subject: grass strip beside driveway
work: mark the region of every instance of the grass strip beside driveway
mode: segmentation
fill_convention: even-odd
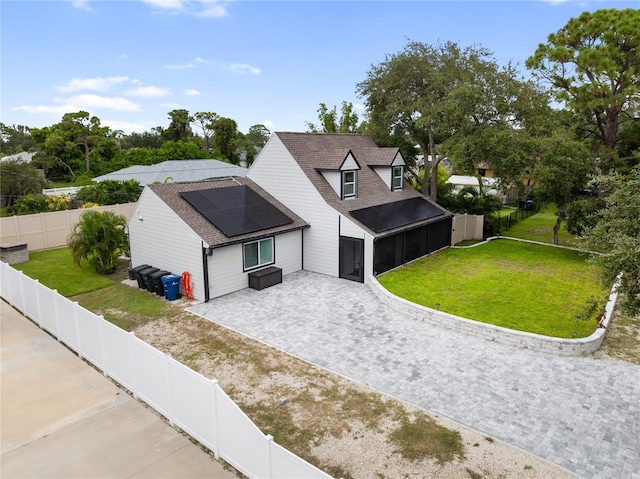
[[[463,249],[448,249],[416,261],[404,267],[380,276],[377,280],[389,291],[412,302],[459,316],[516,330],[564,338],[590,336],[597,326],[597,312],[584,319],[577,320],[576,315],[584,315],[592,300],[605,300],[609,291],[599,281],[599,269],[588,263],[584,255],[575,251],[506,240],[496,240],[476,247]]]

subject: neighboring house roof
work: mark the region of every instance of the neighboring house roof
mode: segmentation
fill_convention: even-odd
[[[200,159],[196,160],[171,160],[152,165],[136,165],[104,175],[94,178],[93,181],[100,182],[107,180],[115,180],[119,181],[134,180],[143,185],[148,185],[156,183],[165,183],[165,181],[184,182],[200,181],[209,179],[235,176],[242,177],[246,175],[247,169],[233,164],[211,159]]]
[[[14,154],[5,156],[0,159],[1,162],[10,161],[17,161],[21,163],[30,163],[32,159],[36,154],[36,152],[21,152]]]
[[[339,134],[278,132],[275,133],[325,201],[332,207],[344,215],[351,218],[374,236],[391,234],[409,228],[429,223],[451,214],[407,185],[400,191],[392,191],[373,169],[382,166],[391,166],[399,151],[399,148],[380,148],[368,135],[354,134]],[[429,210],[431,215],[428,219],[412,221],[410,217],[405,224],[381,233],[363,223],[352,212],[397,202],[397,207],[402,207],[401,201],[409,200],[414,198],[419,198],[418,202],[428,203],[422,211]],[[355,199],[341,200],[320,171],[329,168],[337,170],[350,150],[359,166],[357,183],[358,193]]]
[[[146,185],[147,187],[172,209],[192,230],[198,234],[209,247],[219,247],[244,242],[251,239],[273,235],[308,227],[308,223],[279,202],[253,181],[243,177],[213,179],[207,181],[157,184]],[[213,189],[230,188],[235,188],[239,186],[246,186],[260,197],[276,208],[278,212],[285,215],[292,220],[290,223],[230,237],[226,235],[185,199],[180,194]]]
[[[466,186],[473,187],[478,187],[479,185],[478,176],[455,175],[451,175],[445,182],[464,187]],[[482,177],[483,186],[488,187],[496,187],[496,178],[490,177]]]

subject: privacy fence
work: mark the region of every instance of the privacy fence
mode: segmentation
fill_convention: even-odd
[[[17,243],[27,243],[29,251],[37,251],[66,246],[69,233],[78,222],[81,214],[87,211],[86,209],[71,210],[6,217],[0,218],[0,244]],[[133,213],[137,203],[127,203],[127,204],[103,206],[92,208],[99,211],[110,211],[123,216],[128,220]]]
[[[216,459],[221,458],[250,478],[331,478],[327,474],[275,443],[271,435],[264,435],[224,392],[215,380],[208,379],[137,338],[134,333],[128,333],[13,268],[0,261],[0,295],[10,304],[108,376],[132,392],[135,397],[143,401],[167,418],[171,425],[177,426],[212,451]]]
[[[465,240],[483,240],[484,215],[458,214],[454,216],[452,226],[452,233],[451,244],[455,245]]]

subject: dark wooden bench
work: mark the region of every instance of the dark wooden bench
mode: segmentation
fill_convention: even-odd
[[[278,284],[282,283],[282,269],[272,266],[248,274],[249,280],[249,287],[253,289],[260,290]]]

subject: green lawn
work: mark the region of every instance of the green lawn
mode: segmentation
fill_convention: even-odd
[[[69,249],[67,247],[39,252],[29,252],[30,261],[12,265],[14,267],[52,289],[56,289],[60,294],[77,302],[87,309],[102,315],[111,322],[126,330],[130,330],[154,317],[171,316],[176,313],[171,311],[172,306],[161,297],[140,289],[127,286],[120,283],[127,276],[128,262],[123,262],[115,274],[108,276],[100,275],[84,261],[81,268],[73,260]]]
[[[69,297],[78,294],[98,290],[114,283],[108,278],[100,275],[89,265],[85,261],[80,268],[73,260],[69,249],[65,247],[57,249],[29,253],[30,261],[11,265],[16,269],[23,271],[28,276],[38,280],[43,284],[52,289],[56,289],[62,296]]]
[[[467,318],[508,328],[550,336],[568,338],[589,336],[597,326],[596,314],[588,320],[577,320],[575,315],[582,315],[593,299],[604,299],[609,291],[598,282],[598,269],[585,261],[584,256],[574,251],[507,240],[497,240],[476,247],[463,249],[451,248],[419,260],[402,268],[380,276],[379,281],[389,291],[412,302]]]
[[[507,231],[502,231],[499,233],[503,236],[512,237],[547,243],[553,243],[553,227],[557,219],[557,208],[553,205],[547,205],[538,212],[530,217],[516,223]],[[577,240],[566,231],[566,223],[562,222],[558,237],[559,245],[570,246],[578,246]]]

